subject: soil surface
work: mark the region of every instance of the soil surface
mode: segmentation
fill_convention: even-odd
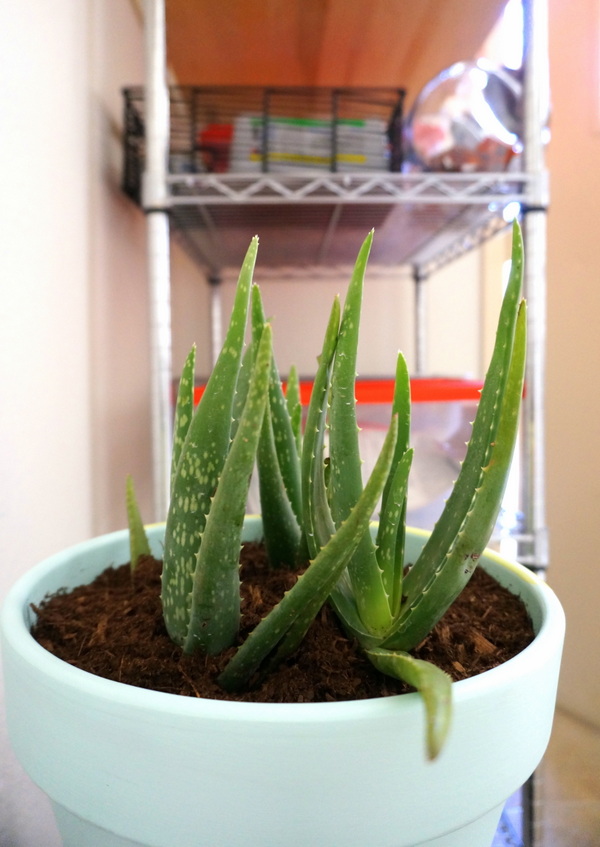
[[[376,671],[353,641],[348,639],[328,605],[322,609],[296,654],[245,694],[229,695],[215,681],[232,651],[213,658],[197,654],[188,657],[169,639],[164,626],[159,598],[161,562],[150,558],[140,562],[132,579],[129,564],[106,570],[92,584],[46,598],[35,610],[39,618],[32,632],[38,643],[61,659],[96,675],[135,686],[188,696],[260,702],[318,702],[370,698],[408,692],[408,686]],[[472,676],[505,662],[526,647],[533,638],[532,627],[523,604],[478,567],[464,591],[428,637],[412,652],[416,657],[432,661],[457,680]],[[297,578],[289,570],[269,570],[261,544],[245,544],[242,551],[242,626],[241,641]]]

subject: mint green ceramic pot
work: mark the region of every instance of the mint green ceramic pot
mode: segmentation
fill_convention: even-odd
[[[423,706],[417,694],[363,701],[314,704],[244,704],[190,698],[144,690],[96,677],[62,662],[39,646],[28,633],[34,616],[30,606],[50,592],[88,582],[106,566],[128,561],[128,535],[121,531],[75,546],[37,565],[14,586],[3,607],[1,629],[9,735],[17,756],[30,776],[50,797],[65,847],[309,847],[326,844],[347,847],[490,847],[504,801],[532,774],[544,753],[551,731],[565,622],[560,604],[549,587],[520,566],[490,553],[482,557],[482,566],[526,602],[538,637],[524,652],[498,668],[454,685],[455,714],[447,747],[433,764],[425,759]],[[412,560],[427,535],[411,530],[406,554]],[[260,538],[260,520],[246,519],[246,538]],[[163,526],[150,530],[154,551],[160,555]]]

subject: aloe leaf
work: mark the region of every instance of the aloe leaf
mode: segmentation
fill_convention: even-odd
[[[269,387],[269,401],[270,417],[276,458],[289,502],[298,522],[301,523],[301,487],[300,464],[297,448],[296,438],[275,360],[273,359],[271,369],[271,379]],[[258,286],[253,286],[252,303],[253,326],[257,332],[265,323],[264,311]]]
[[[170,636],[175,643],[182,645],[186,639],[189,621],[189,598],[192,588],[192,579],[206,519],[229,448],[233,408],[244,343],[252,277],[258,246],[258,238],[253,238],[240,273],[230,320],[223,347],[189,427],[176,470],[166,528],[162,580],[162,604],[165,623]]]
[[[301,512],[302,506],[300,461],[298,453],[296,437],[276,367],[273,372],[269,389],[270,413],[278,462],[288,498],[292,509],[299,524],[301,521]]]
[[[172,497],[176,473],[186,437],[194,414],[194,393],[196,348],[194,344],[183,367],[179,385],[175,411],[170,482],[170,492]]]
[[[243,355],[239,373],[233,402],[230,440],[234,439],[242,415],[246,400],[249,387],[252,368],[253,356],[253,346],[249,345]]]
[[[300,523],[301,494],[300,489],[300,465],[295,439],[275,362],[272,358],[269,388],[269,403],[263,419],[257,454],[257,462],[262,520],[265,544],[271,566],[294,565],[298,558],[302,535]],[[254,345],[259,337],[266,320],[258,286],[254,285],[252,292],[252,322]]]
[[[396,617],[400,610],[404,564],[404,543],[406,508],[409,474],[413,457],[413,449],[406,451],[396,466],[386,500],[385,513],[382,511],[377,534],[377,561],[381,571],[383,584],[388,596],[392,618]]]
[[[132,477],[129,474],[126,479],[126,506],[128,519],[130,554],[130,560],[131,572],[133,573],[141,557],[151,555],[150,547],[146,532],[141,518],[133,481]]]
[[[319,552],[306,571],[275,608],[260,623],[238,650],[219,678],[219,683],[227,690],[237,690],[246,685],[265,663],[272,664],[281,661],[297,649],[311,622],[328,597],[361,539],[368,530],[371,515],[380,496],[391,464],[397,432],[397,422],[393,420],[373,471],[357,503],[348,517]]]
[[[293,431],[296,444],[297,453],[300,458],[302,446],[302,411],[298,373],[296,367],[292,366],[289,371],[285,395],[286,404]]]
[[[346,569],[342,574],[330,594],[329,600],[345,630],[349,635],[357,640],[363,649],[371,648],[380,646],[384,639],[379,635],[372,634],[364,625],[357,606],[348,574]]]
[[[237,432],[227,456],[205,525],[193,579],[190,619],[183,650],[189,654],[199,648],[210,654],[217,654],[232,644],[238,632],[240,616],[239,554],[241,546],[241,536],[251,473],[254,466],[260,431],[267,401],[271,361],[271,327],[266,323],[255,358],[247,399]]]
[[[302,540],[302,533],[288,497],[278,461],[270,409],[267,407],[263,420],[257,455],[257,463],[259,471],[259,487],[265,546],[270,564],[274,567],[285,565],[292,566],[297,563]]]
[[[426,713],[426,732],[427,754],[430,759],[435,759],[441,750],[449,732],[452,713],[451,678],[443,671],[431,663],[417,659],[403,652],[375,648],[364,652],[376,668],[386,674],[402,680],[418,690],[422,697]]]
[[[361,246],[347,292],[340,328],[331,382],[330,427],[329,445],[330,457],[330,480],[329,487],[332,517],[337,526],[344,520],[359,497],[362,489],[362,480],[355,398],[355,381],[361,306],[364,276],[373,238],[372,230]],[[385,634],[391,623],[390,606],[376,554],[375,546],[368,531],[348,565],[350,580],[360,615],[366,628],[374,634]]]
[[[314,559],[321,547],[325,545],[335,530],[328,502],[324,468],[324,453],[327,407],[332,364],[335,353],[338,337],[340,314],[339,298],[335,297],[333,304],[314,381],[308,410],[301,457],[302,503],[304,532],[310,557]]]
[[[393,618],[398,614],[401,600],[404,565],[405,524],[407,504],[408,476],[412,461],[412,454],[409,450],[411,408],[410,403],[410,381],[407,364],[403,355],[399,353],[397,359],[394,394],[392,404],[392,414],[398,417],[398,436],[392,469],[383,494],[378,532],[376,541],[378,562],[381,569],[384,586],[387,593]]]
[[[399,462],[409,447],[410,437],[411,411],[410,381],[407,364],[403,354],[399,353],[397,357],[394,391],[392,403],[392,416],[397,416],[398,422],[398,437],[394,460],[394,466]],[[394,476],[390,475],[382,497],[382,516],[386,511],[386,503]]]
[[[332,591],[330,599],[337,614],[347,631],[358,640],[363,648],[378,646],[383,643],[393,628],[393,620],[399,615],[402,596],[402,582],[404,566],[404,548],[406,501],[409,474],[414,451],[408,450],[397,465],[388,494],[385,520],[383,516],[377,527],[377,560],[381,571],[385,589],[388,594],[392,621],[388,630],[383,633],[375,633],[365,626],[356,602],[355,594],[348,573],[344,573]]]
[[[411,603],[417,600],[445,561],[446,554],[460,530],[471,505],[473,494],[480,486],[482,470],[489,462],[491,448],[497,440],[496,435],[512,352],[523,274],[523,245],[520,230],[515,223],[513,235],[512,268],[501,309],[495,345],[482,392],[466,456],[457,480],[442,512],[419,558],[407,576],[404,589]]]
[[[514,348],[493,441],[469,510],[455,539],[447,552],[441,567],[436,571],[421,594],[414,599],[410,596],[399,617],[397,629],[385,646],[401,649],[410,650],[430,631],[468,582],[491,535],[501,504],[518,430],[518,417],[524,377],[526,352],[526,307],[523,301],[517,317]],[[405,590],[408,594],[408,576],[405,582]]]
[[[330,460],[331,469],[330,488],[331,510],[334,521],[339,524],[347,517],[362,491],[362,480],[355,395],[355,385],[360,318],[364,276],[373,238],[372,230],[361,246],[349,285],[343,310],[331,382],[330,421]]]
[[[404,547],[406,504],[406,495],[413,452],[408,450],[410,431],[410,383],[406,361],[400,353],[397,360],[395,387],[392,410],[398,421],[398,436],[391,470],[385,485],[382,500],[380,521],[377,528],[376,547],[377,562],[381,570],[384,587],[388,596],[392,618],[398,614],[400,606],[404,563]],[[387,634],[374,634],[366,628],[360,616],[349,575],[344,573],[333,590],[331,596],[331,602],[345,628],[365,648],[379,646]]]

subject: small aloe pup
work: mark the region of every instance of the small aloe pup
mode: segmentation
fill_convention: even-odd
[[[451,710],[451,680],[443,671],[410,655],[466,585],[489,539],[499,511],[515,443],[524,376],[526,337],[525,305],[521,298],[523,251],[520,228],[514,224],[511,274],[501,310],[495,345],[464,462],[445,509],[417,560],[407,570],[404,560],[406,500],[412,452],[409,446],[410,390],[406,362],[398,355],[391,423],[379,457],[366,484],[362,483],[355,401],[356,358],[364,276],[373,236],[370,232],[360,250],[343,308],[334,300],[318,364],[303,435],[297,378],[292,372],[285,396],[272,353],[271,327],[265,319],[259,288],[251,283],[259,240],[253,238],[241,271],[225,343],[195,413],[193,407],[194,349],[183,369],[176,409],[170,504],[166,527],[162,584],[163,615],[170,637],[187,652],[219,653],[236,642],[240,619],[239,552],[249,481],[255,465],[258,469],[265,544],[272,567],[293,566],[308,559],[309,567],[233,655],[218,681],[227,691],[243,688],[296,650],[320,607],[329,600],[347,631],[380,671],[408,682],[422,693],[427,717],[427,750],[432,759],[439,752],[449,729]],[[148,548],[130,481],[127,495],[132,567]],[[252,338],[244,353],[244,339],[251,314]],[[370,525],[371,516],[380,501],[379,524]]]

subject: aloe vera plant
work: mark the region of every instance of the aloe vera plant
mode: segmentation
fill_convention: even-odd
[[[409,653],[434,626],[468,582],[489,539],[499,511],[515,443],[524,376],[526,340],[525,302],[521,300],[523,248],[519,226],[514,224],[511,274],[501,309],[495,345],[464,463],[442,514],[417,560],[406,569],[404,550],[407,492],[412,453],[410,446],[410,385],[405,359],[398,354],[391,423],[378,460],[363,487],[354,396],[359,323],[365,271],[374,233],[370,233],[361,247],[343,307],[334,300],[321,351],[303,434],[296,372],[292,372],[285,395],[273,357],[271,327],[265,317],[259,288],[251,282],[259,240],[253,238],[241,270],[224,346],[195,413],[193,408],[194,350],[190,353],[182,374],[175,417],[170,506],[166,526],[162,587],[163,614],[170,637],[187,652],[218,653],[235,644],[240,618],[239,550],[249,482],[254,466],[258,468],[265,545],[273,568],[309,561],[308,569],[233,655],[218,681],[226,690],[238,690],[296,650],[322,604],[330,602],[348,632],[380,671],[408,682],[422,693],[427,719],[427,747],[430,757],[437,755],[448,732],[451,713],[451,680],[434,665],[416,659]],[[148,550],[131,482],[127,483],[132,565]],[[378,526],[370,523],[378,501],[381,505]],[[247,321],[251,321],[251,340],[244,352]]]

